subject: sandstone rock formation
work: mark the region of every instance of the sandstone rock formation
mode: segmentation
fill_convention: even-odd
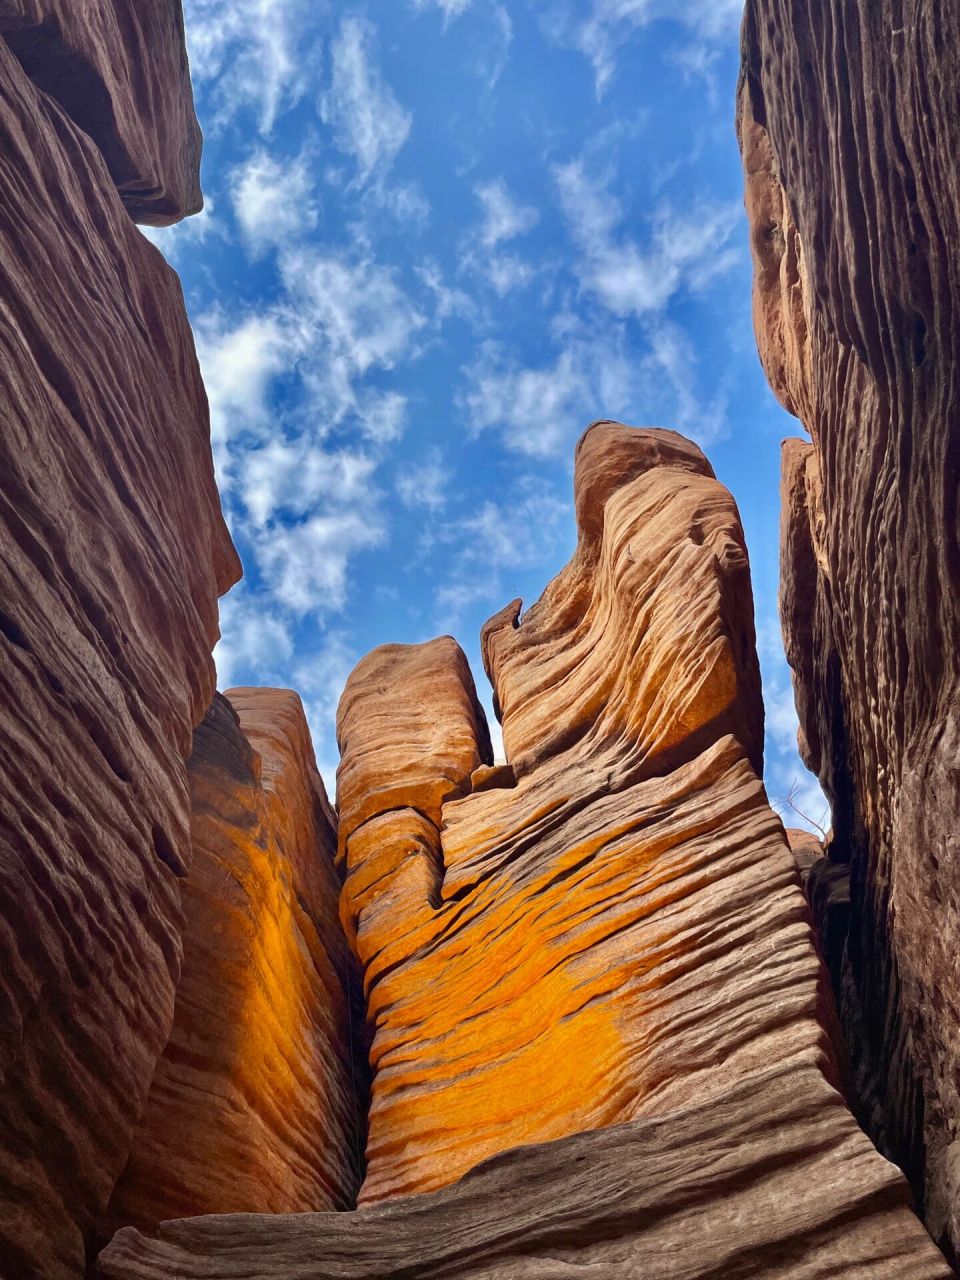
[[[758,780],[762,719],[747,561],[736,507],[697,448],[674,434],[602,423],[589,430],[577,451],[576,488],[580,539],[575,557],[526,614],[516,602],[486,625],[482,645],[502,715],[509,765],[494,767],[468,667],[453,640],[381,648],[362,661],[348,682],[339,712],[343,922],[363,966],[374,1075],[366,1176],[357,1213],[292,1217],[230,1216],[164,1223],[153,1240],[122,1230],[100,1258],[101,1275],[116,1280],[234,1276],[385,1277],[735,1276],[944,1277],[950,1272],[911,1211],[904,1178],[870,1146],[834,1086],[839,1074],[827,1031],[833,1023],[792,854]]]
[[[165,1223],[154,1240],[123,1230],[100,1258],[102,1280],[232,1280],[243,1274],[265,1280],[395,1280],[429,1276],[465,1280],[577,1280],[587,1276],[675,1280],[679,1277],[775,1277],[788,1280],[943,1280],[951,1273],[905,1202],[905,1183],[896,1168],[879,1158],[836,1094],[825,1090],[817,1066],[805,1064],[762,1070],[702,1107],[499,1155],[448,1189],[429,1195],[402,1198],[353,1213],[270,1217],[242,1215]]]
[[[180,880],[189,862],[189,800],[185,765],[193,731],[213,697],[218,595],[238,577],[238,562],[221,516],[211,461],[207,407],[177,278],[129,219],[99,148],[55,100],[36,87],[4,39],[0,39],[0,422],[0,1106],[0,1270],[5,1277],[76,1278],[83,1270],[84,1240],[100,1216],[124,1163],[155,1065],[169,1032],[180,959]],[[139,110],[152,74],[139,48],[120,42],[101,51],[105,76],[139,86],[121,111],[130,146],[152,131]],[[176,190],[184,176],[163,172],[163,148],[137,159],[152,188]],[[19,30],[21,6],[0,5],[2,35]],[[61,27],[95,43],[97,30],[81,31],[86,5]]]
[[[913,0],[860,0],[814,7],[800,1],[747,0],[739,119],[755,257],[758,342],[773,388],[810,431],[812,443],[788,442],[784,452],[781,608],[807,759],[834,805],[830,861],[849,875],[849,930],[832,961],[852,1050],[883,1109],[863,1096],[875,1138],[908,1169],[933,1233],[956,1252],[960,1246],[960,971],[956,943],[960,926],[960,500],[960,445],[957,434],[960,312],[960,112],[960,9]]]
[[[69,117],[95,141],[130,216],[139,222],[166,226],[202,208],[199,176],[201,137],[194,109],[184,42],[181,0],[0,0],[0,34],[37,87],[59,103]]]
[[[129,1165],[114,1197],[113,1221],[152,1228],[163,1219],[200,1214],[251,1211],[280,1213],[348,1207],[355,1199],[363,1150],[365,1116],[359,1088],[366,1064],[354,1062],[349,1001],[352,963],[336,913],[340,885],[334,870],[336,827],[314,760],[309,734],[299,697],[285,690],[239,689],[217,698],[195,735],[190,767],[193,854],[191,872],[184,884],[184,959],[172,1034],[157,1068]]]

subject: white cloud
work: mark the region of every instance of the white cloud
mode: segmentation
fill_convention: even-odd
[[[505,254],[491,256],[484,265],[484,274],[497,296],[502,298],[514,290],[524,287],[529,284],[536,274],[531,265],[515,255]]]
[[[439,541],[452,547],[451,575],[435,592],[434,608],[437,624],[444,629],[454,630],[467,610],[482,603],[490,612],[501,607],[516,589],[503,586],[504,571],[532,568],[549,562],[565,535],[572,537],[573,517],[569,502],[562,500],[537,477],[525,476],[515,482],[507,499],[499,503],[489,500],[482,503],[475,514],[444,524],[439,533]]]
[[[581,159],[556,168],[554,174],[562,207],[581,256],[576,268],[583,286],[617,316],[645,316],[663,310],[677,293],[701,293],[736,264],[740,252],[730,243],[741,222],[742,210],[737,202],[700,201],[681,214],[664,204],[654,216],[649,243],[641,248],[633,239],[617,232],[624,213],[602,179],[588,173]]]
[[[387,169],[408,137],[413,117],[400,104],[373,61],[374,28],[367,20],[355,15],[348,15],[342,21],[331,48],[332,70],[330,88],[320,99],[320,117],[331,127],[337,147],[356,158],[361,181]]]
[[[405,428],[407,412],[407,398],[398,392],[381,393],[370,391],[361,394],[357,402],[356,412],[363,435],[374,444],[385,445],[399,440],[402,436]]]
[[[474,432],[497,428],[508,448],[538,457],[565,456],[566,449],[593,418],[608,416],[615,419],[627,413],[637,398],[637,357],[627,352],[623,332],[613,327],[594,338],[571,334],[555,358],[539,366],[522,366],[503,347],[490,343],[483,345],[475,362],[465,370],[467,385],[461,399]]]
[[[213,123],[220,124],[243,106],[250,105],[258,112],[260,132],[269,135],[279,115],[301,98],[312,72],[312,49],[303,45],[312,6],[309,0],[229,0],[185,0],[185,21],[192,77],[201,87],[208,82],[220,110]]]
[[[544,26],[550,38],[559,43],[578,50],[588,58],[593,68],[598,98],[602,96],[615,74],[619,51],[635,33],[658,21],[670,21],[682,27],[693,48],[698,49],[713,42],[736,40],[738,25],[742,15],[744,0],[686,0],[680,5],[674,0],[593,0],[584,17],[585,0],[576,0],[573,6],[560,7],[555,0],[542,0],[541,7]]]
[[[475,318],[477,308],[470,296],[462,290],[450,287],[445,284],[441,270],[435,261],[429,260],[415,270],[421,282],[432,294],[435,300],[434,320],[441,325],[449,316],[458,316],[470,320]]]
[[[502,246],[530,232],[539,223],[539,212],[535,207],[522,204],[514,199],[501,177],[475,186],[474,191],[482,210],[481,223],[466,235],[460,259],[460,270],[474,273],[484,279],[500,298],[530,283],[536,273],[533,267],[516,253],[502,251]]]
[[[534,207],[520,204],[513,199],[502,178],[477,185],[474,189],[483,211],[483,220],[479,233],[480,242],[487,248],[492,248],[503,242],[527,233],[539,222],[539,211]]]
[[[277,673],[294,653],[294,641],[288,624],[268,599],[253,594],[241,585],[220,602],[220,620],[221,638],[214,651],[219,689],[225,689],[242,682],[262,684],[277,678]]]
[[[445,20],[458,16],[466,11],[471,5],[472,0],[413,0],[414,7],[419,10],[432,7],[438,9],[443,13]]]
[[[374,367],[390,369],[400,356],[408,352],[415,335],[426,323],[426,318],[397,284],[394,270],[366,258],[355,261],[307,248],[286,251],[281,258],[281,273],[288,295],[304,321],[322,337],[333,358],[345,361],[353,375],[363,375]]]
[[[317,226],[318,208],[314,192],[312,176],[305,157],[283,160],[258,147],[243,164],[234,167],[230,175],[230,191],[234,212],[245,240],[253,256],[258,257],[270,248],[283,246],[296,240]]]
[[[432,450],[422,463],[404,463],[395,480],[395,488],[402,504],[408,509],[423,508],[431,512],[437,512],[445,506],[453,473],[444,465],[440,450]]]
[[[399,361],[417,354],[415,340],[428,320],[399,285],[393,270],[368,258],[352,260],[304,247],[282,252],[280,258],[281,274],[286,289],[288,326],[297,332],[300,352],[298,371],[309,397],[311,413],[331,428],[354,416],[368,438],[383,444],[398,438],[403,431],[407,400],[399,393],[359,389],[357,383],[374,370],[391,371]]]
[[[199,316],[195,324],[195,338],[210,407],[213,448],[221,485],[228,486],[230,481],[228,452],[230,440],[244,430],[261,431],[267,417],[267,393],[270,381],[291,364],[294,357],[289,336],[281,317],[275,313],[254,314],[231,322],[221,311],[212,311]]]
[[[374,508],[359,507],[316,514],[297,524],[272,526],[253,532],[252,540],[258,567],[263,578],[271,584],[271,594],[276,601],[296,615],[332,613],[342,609],[346,601],[348,561],[357,553],[374,548],[384,540],[385,529]]]
[[[263,312],[231,317],[216,309],[201,315],[195,323],[197,346],[211,408],[212,437],[222,486],[229,488],[233,479],[229,463],[229,444],[245,433],[257,442],[278,433],[279,425],[270,403],[271,384],[282,377],[298,379],[303,395],[288,404],[286,412],[306,418],[310,436],[327,433],[351,417],[368,440],[381,445],[397,440],[403,432],[407,399],[398,391],[362,387],[362,379],[374,370],[391,371],[399,360],[415,354],[414,341],[427,319],[397,284],[392,270],[366,258],[356,261],[330,256],[305,246],[281,250],[280,267],[284,291],[281,299]]]
[[[488,91],[493,89],[506,67],[513,38],[513,24],[506,7],[501,3],[495,3],[484,9],[491,25],[490,36],[486,43],[479,43],[475,49],[474,60],[476,72],[484,82]]]
[[[726,399],[722,385],[711,398],[703,401],[698,393],[698,362],[696,352],[688,336],[676,325],[662,319],[647,328],[645,336],[650,350],[641,363],[650,391],[647,400],[648,410],[664,415],[663,420],[705,447],[726,435]]]
[[[541,364],[524,366],[502,345],[489,342],[481,346],[476,359],[464,370],[465,386],[458,399],[474,433],[497,429],[508,449],[542,458],[565,456],[583,429],[595,418],[610,418],[635,424],[666,425],[681,431],[706,447],[726,432],[726,404],[721,390],[705,401],[698,394],[699,372],[695,348],[680,328],[663,318],[643,329],[644,343],[630,344],[623,323],[581,321],[568,313],[560,314],[552,327],[558,354]]]
[[[365,454],[345,449],[328,451],[305,436],[291,441],[275,438],[259,447],[246,451],[239,460],[237,487],[253,526],[261,529],[280,512],[297,517],[303,516],[324,500],[341,507],[360,504],[371,494],[375,461]]]

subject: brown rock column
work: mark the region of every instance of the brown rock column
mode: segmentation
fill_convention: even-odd
[[[355,1199],[363,1153],[365,1061],[356,1059],[350,1023],[351,957],[338,920],[339,880],[335,873],[336,823],[318,774],[300,699],[286,690],[240,689],[218,697],[195,735],[190,767],[193,854],[191,874],[184,883],[184,959],[172,1036],[158,1064],[129,1165],[115,1195],[111,1217],[152,1230],[164,1218],[232,1212],[293,1213],[347,1207]]]
[[[132,223],[97,143],[31,80],[5,39],[0,38],[0,831],[0,1268],[4,1276],[72,1280],[83,1272],[84,1248],[126,1160],[155,1064],[169,1033],[180,960],[180,883],[190,859],[186,760],[193,731],[213,697],[218,595],[239,576],[239,564],[223,522],[213,475],[207,408],[178,279]],[[140,88],[156,74],[140,42],[97,48],[98,25],[81,30],[93,6],[64,6],[63,39],[75,28],[93,66]],[[150,187],[183,186],[183,173],[165,174],[163,146],[143,160]],[[136,138],[152,136],[138,97],[120,112],[134,155]],[[22,23],[18,4],[0,4],[0,37],[14,38]],[[184,56],[177,23],[170,22],[172,45],[148,51],[179,66]],[[193,115],[185,79],[165,91],[186,95],[180,114]],[[113,30],[129,34],[118,8]]]
[[[842,956],[841,1014],[883,1107],[862,1099],[878,1142],[909,1171],[933,1232],[956,1252],[960,1239],[960,869],[960,531],[960,453],[956,425],[960,395],[960,148],[960,44],[960,13],[954,5],[868,0],[818,5],[749,0],[745,15],[739,121],[755,254],[758,343],[771,382],[786,407],[802,417],[813,444],[789,443],[785,451],[782,614],[807,758],[834,804],[834,836],[829,856],[850,872],[850,928]]]

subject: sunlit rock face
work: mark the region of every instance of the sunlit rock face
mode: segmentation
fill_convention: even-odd
[[[960,113],[960,10],[956,5],[867,0],[813,7],[800,1],[747,0],[739,120],[755,253],[758,342],[770,380],[786,407],[800,415],[813,441],[787,443],[783,470],[782,613],[807,759],[833,802],[832,860],[850,871],[850,931],[832,965],[842,974],[841,1016],[870,1081],[862,1105],[876,1137],[910,1172],[932,1231],[956,1251],[960,1238],[960,843],[960,541],[958,526],[960,371]]]
[[[339,882],[334,871],[335,819],[323,791],[299,697],[284,690],[248,689],[218,697],[195,735],[190,767],[193,861],[184,889],[184,959],[171,1038],[158,1065],[127,1170],[114,1197],[111,1219],[151,1229],[162,1219],[206,1213],[295,1212],[348,1206],[355,1199],[363,1148],[366,1103],[359,1093],[365,1065],[354,1060],[349,1009],[351,960],[337,917]]]
[[[906,1181],[871,1145],[836,1090],[832,1007],[812,941],[795,858],[758,780],[762,718],[746,555],[736,507],[697,448],[675,435],[603,423],[587,432],[576,457],[578,552],[527,614],[515,602],[484,628],[483,653],[495,687],[511,764],[495,766],[465,657],[452,639],[377,649],[349,679],[339,712],[342,922],[363,967],[374,1076],[367,1172],[357,1211],[345,1214],[205,1217],[164,1223],[150,1236],[120,1231],[98,1261],[103,1280],[316,1276],[374,1280],[428,1275],[473,1280],[637,1275],[647,1280],[745,1276],[933,1280],[950,1272],[911,1209]]]
[[[748,565],[736,506],[696,447],[671,432],[641,431],[606,423],[593,426],[578,448],[575,487],[580,538],[576,555],[526,615],[517,601],[484,627],[483,652],[500,709],[511,770],[489,777],[486,742],[464,657],[451,639],[374,651],[348,681],[338,720],[342,751],[340,845],[345,862],[343,921],[363,965],[374,1077],[363,1203],[446,1185],[495,1152],[705,1102],[773,1062],[815,1060],[833,1070],[818,1006],[818,970],[792,857],[759,780],[762,715]],[[365,768],[368,803],[358,809],[354,784]]]
[[[4,0],[0,6],[0,33],[37,86],[62,106],[66,113],[95,141],[129,215],[142,224],[168,225],[202,208],[199,180],[201,136],[194,109],[184,39],[181,0]]]
[[[11,1277],[74,1278],[83,1273],[84,1246],[126,1161],[155,1065],[169,1033],[180,961],[180,881],[190,863],[188,758],[192,733],[213,697],[218,597],[240,574],[214,485],[207,408],[177,277],[132,223],[97,144],[34,84],[0,37],[0,475],[0,1233],[0,1273]],[[116,44],[109,51],[111,74],[139,83],[151,74],[138,45]],[[18,5],[0,5],[0,36],[18,27]],[[138,109],[131,105],[126,118],[132,140],[139,134]],[[185,80],[183,114],[193,112]]]

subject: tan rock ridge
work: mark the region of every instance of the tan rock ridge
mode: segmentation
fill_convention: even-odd
[[[944,1278],[950,1271],[911,1211],[906,1181],[871,1147],[834,1085],[839,1073],[828,1033],[835,1015],[814,946],[794,855],[758,781],[762,718],[747,560],[736,507],[697,448],[676,435],[603,423],[590,429],[578,449],[575,484],[581,535],[575,557],[525,615],[516,601],[484,628],[483,650],[502,714],[510,765],[493,765],[466,658],[449,637],[416,646],[384,646],[363,660],[348,681],[339,712],[343,923],[363,967],[373,1078],[366,1174],[357,1211],[347,1214],[214,1216],[161,1224],[153,1238],[121,1230],[99,1260],[103,1280],[290,1275],[324,1278],[644,1276],[645,1280],[722,1276]]]
[[[180,881],[190,862],[187,758],[192,735],[215,691],[211,651],[218,635],[217,598],[239,575],[239,563],[222,519],[213,473],[207,406],[177,277],[131,222],[99,150],[56,101],[38,89],[0,38],[0,422],[0,1030],[0,1271],[6,1277],[75,1280],[84,1267],[84,1249],[124,1165],[155,1065],[169,1034],[180,961]],[[118,47],[111,49],[113,74],[144,51]],[[9,34],[12,5],[4,4],[0,26]]]
[[[359,1184],[365,1128],[364,1061],[355,1061],[350,1012],[352,961],[336,915],[340,884],[334,870],[336,820],[324,794],[299,697],[284,690],[238,689],[217,698],[195,736],[190,765],[193,858],[190,875],[184,883],[184,959],[172,1034],[155,1072],[146,1111],[137,1130],[131,1160],[113,1198],[112,1221],[152,1229],[164,1218],[245,1211],[292,1213],[349,1207]]]
[[[758,343],[772,385],[786,407],[801,416],[813,442],[788,441],[784,449],[781,612],[800,714],[803,751],[833,804],[832,864],[848,867],[849,925],[830,966],[840,976],[841,1014],[852,1048],[880,1100],[860,1099],[877,1142],[908,1169],[933,1234],[960,1256],[960,916],[960,571],[958,401],[960,334],[960,116],[955,109],[960,78],[960,10],[953,4],[866,0],[812,7],[801,0],[747,0],[739,115],[754,243]]]

